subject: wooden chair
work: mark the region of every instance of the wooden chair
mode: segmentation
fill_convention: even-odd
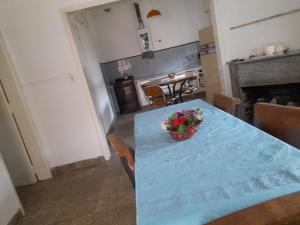
[[[285,142],[290,144],[300,149],[300,107],[283,106],[281,105],[266,103],[256,103],[254,107],[254,125],[260,129],[284,141]]]
[[[236,98],[229,97],[221,94],[215,93],[213,99],[213,105],[222,110],[232,115],[236,116],[237,112],[237,107],[241,102],[241,100]]]
[[[167,100],[166,96],[161,87],[157,86],[150,86],[146,87],[143,87],[143,90],[145,93],[147,97],[148,95],[150,102],[151,105],[159,106],[163,106],[167,105],[172,104],[172,100],[170,101]]]
[[[268,201],[262,203],[239,211],[206,224],[207,225],[300,225],[300,191],[292,194],[281,197]]]
[[[120,158],[123,165],[131,181],[134,188],[135,188],[135,180],[134,176],[135,172],[135,166],[134,153],[125,143],[116,133],[111,133],[107,135],[107,138],[111,145],[113,147],[117,154]]]

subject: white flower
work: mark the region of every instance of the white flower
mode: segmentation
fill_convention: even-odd
[[[163,122],[160,124],[161,128],[161,129],[166,130],[167,130],[167,126],[166,126],[165,122]]]
[[[196,119],[201,121],[202,119],[202,115],[198,114],[195,115]]]

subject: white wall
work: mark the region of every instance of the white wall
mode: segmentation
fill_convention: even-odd
[[[99,132],[93,113],[94,113],[90,98],[87,93],[87,88],[85,84],[82,80],[81,72],[76,63],[76,59],[73,54],[73,50],[68,39],[68,34],[65,29],[62,17],[57,2],[48,0],[47,1],[33,0],[22,1],[16,0],[0,0],[0,29],[7,44],[14,65],[17,71],[19,82],[25,95],[28,105],[36,126],[51,167],[57,166],[77,161],[100,156],[106,152],[106,158],[109,158],[108,147],[104,132]]]
[[[228,94],[230,91],[229,75],[226,66],[226,62],[236,58],[241,58],[249,56],[252,50],[259,46],[266,44],[279,42],[280,41],[288,45],[291,50],[300,49],[300,28],[299,24],[300,18],[300,12],[247,26],[230,31],[230,27],[236,26],[280,13],[295,9],[300,8],[300,0],[263,0],[245,0],[241,1],[237,0],[212,0],[212,12],[214,15],[213,21],[216,29],[216,33],[218,37],[220,48],[221,63],[220,67],[223,71],[223,75],[227,83],[225,88]]]
[[[115,116],[110,102],[102,73],[100,67],[96,51],[94,45],[96,42],[92,37],[92,27],[89,21],[88,16],[84,13],[75,13],[69,16],[70,20],[72,24],[72,29],[73,33],[79,52],[89,87],[93,100],[99,120],[103,120],[104,127],[107,133],[113,121]]]
[[[60,8],[67,11],[73,11],[82,9],[95,6],[99,6],[99,5],[113,2],[118,1],[127,1],[125,0],[56,0],[56,1],[58,8]]]
[[[111,0],[37,0],[20,1],[16,0],[0,0],[0,29],[2,33],[18,75],[19,82],[25,95],[29,110],[33,117],[33,121],[36,126],[49,162],[52,167],[105,154],[109,159],[108,147],[105,137],[104,128],[96,125],[95,114],[90,97],[87,93],[86,83],[82,80],[83,75],[77,63],[77,58],[73,56],[74,50],[68,39],[70,35],[65,29],[61,11],[64,7],[66,11],[115,1]],[[164,35],[176,39],[179,31],[186,32],[185,28],[190,26],[198,22],[192,21],[189,26],[185,22],[184,27],[180,23],[172,26],[172,32]],[[162,8],[163,13],[172,13],[172,17],[176,17],[177,11],[165,12],[166,8]],[[156,36],[154,31],[154,41],[161,37]],[[179,10],[186,10],[185,4]],[[195,41],[198,38],[195,33]],[[162,41],[162,45],[167,42]]]
[[[196,41],[198,41],[198,30],[209,25],[209,15],[204,12],[207,8],[207,0],[153,0],[153,6],[161,11],[162,16],[155,18],[146,18],[147,13],[152,9],[150,1],[146,0],[139,1],[145,27],[149,27],[151,34],[155,51],[164,49]],[[138,42],[136,30],[139,27],[133,3],[133,1],[122,1],[90,9],[89,12],[93,22],[96,33],[98,58],[100,62],[107,62],[141,54],[141,50]],[[104,8],[111,8],[111,12],[105,13]]]
[[[0,225],[7,225],[17,212],[22,209],[19,199],[14,188],[6,167],[2,158],[1,153],[0,155]]]

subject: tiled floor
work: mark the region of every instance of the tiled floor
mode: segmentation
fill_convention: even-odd
[[[123,169],[118,158],[115,155],[110,162],[106,162],[101,165],[69,172],[58,176],[51,180],[28,186],[18,189],[19,194],[27,215],[18,221],[17,225],[135,225],[135,194],[127,175]]]
[[[17,225],[136,225],[135,200],[135,194],[129,179],[118,158],[114,154],[111,160],[100,165],[88,168],[74,170],[55,176],[52,180],[41,182],[37,184],[19,188],[18,192],[26,212],[26,216],[22,218],[18,221]],[[134,148],[134,140],[133,136],[134,118],[135,113],[119,116],[113,127],[113,131],[119,134],[125,141],[129,145]],[[153,108],[147,108],[142,111],[150,110]]]

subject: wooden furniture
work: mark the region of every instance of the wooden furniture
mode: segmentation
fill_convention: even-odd
[[[176,98],[177,93],[176,92],[176,85],[179,84],[180,84],[180,88],[178,92],[179,98],[182,103],[183,101],[183,97],[182,97],[184,85],[188,81],[196,80],[197,78],[197,76],[192,74],[186,73],[187,74],[177,75],[173,78],[169,78],[159,79],[148,82],[143,85],[143,88],[147,87],[156,86],[167,86],[169,91],[170,96],[173,96],[173,98]],[[172,88],[171,90],[171,85],[173,85]]]
[[[143,90],[144,91],[146,96],[149,98],[150,104],[150,105],[161,106],[162,106],[174,103],[173,102],[172,100],[170,101],[168,101],[166,96],[161,87],[157,86],[147,86],[149,87],[144,87]]]
[[[135,173],[135,166],[134,153],[125,143],[116,133],[111,133],[107,135],[107,138],[111,145],[113,147],[117,154],[120,158],[125,169],[132,183],[133,187],[135,187],[135,177],[134,179]]]
[[[256,103],[254,107],[254,125],[264,131],[292,145],[300,149],[300,108],[296,107],[284,106],[275,104],[263,103]]]
[[[292,194],[274,199],[251,207],[242,210],[227,216],[221,218],[206,224],[207,225],[296,225],[300,224],[300,191]]]
[[[130,77],[127,79],[117,79],[114,85],[114,88],[117,100],[119,105],[120,113],[123,114],[134,112],[140,110],[140,107],[138,98],[136,90],[134,81],[132,76],[128,76]]]
[[[135,115],[135,124],[136,180],[137,219],[138,225],[159,224],[179,224],[198,225],[208,223],[230,214],[267,201],[300,191],[299,169],[300,165],[300,151],[292,146],[286,144],[258,129],[201,100],[196,100]],[[203,120],[198,131],[191,140],[180,142],[173,141],[169,135],[162,132],[159,124],[169,115],[178,111],[199,108],[203,110]],[[271,225],[276,225],[276,221],[281,217],[283,222],[286,215],[299,215],[299,198],[285,207],[276,201],[270,205],[266,204],[266,210],[270,209],[272,213],[266,214],[270,220],[275,222]],[[252,219],[240,217],[236,224],[244,225],[242,218],[249,221]],[[251,224],[259,225],[259,221],[255,221],[255,214]],[[282,217],[276,216],[282,208]],[[225,223],[221,225],[233,225],[230,223]],[[288,204],[289,200],[281,202]],[[258,211],[263,211],[259,206]],[[250,213],[248,217],[252,217]]]
[[[239,99],[226,96],[221,94],[215,93],[213,99],[213,105],[222,110],[232,115],[236,116],[237,111],[237,107],[241,102]]]
[[[200,50],[200,56],[202,68],[204,76],[205,85],[207,101],[211,103],[212,103],[214,93],[222,91],[221,90],[221,85],[219,72],[218,65],[218,61],[215,49],[215,43],[213,31],[212,26],[209,26],[199,31]]]

